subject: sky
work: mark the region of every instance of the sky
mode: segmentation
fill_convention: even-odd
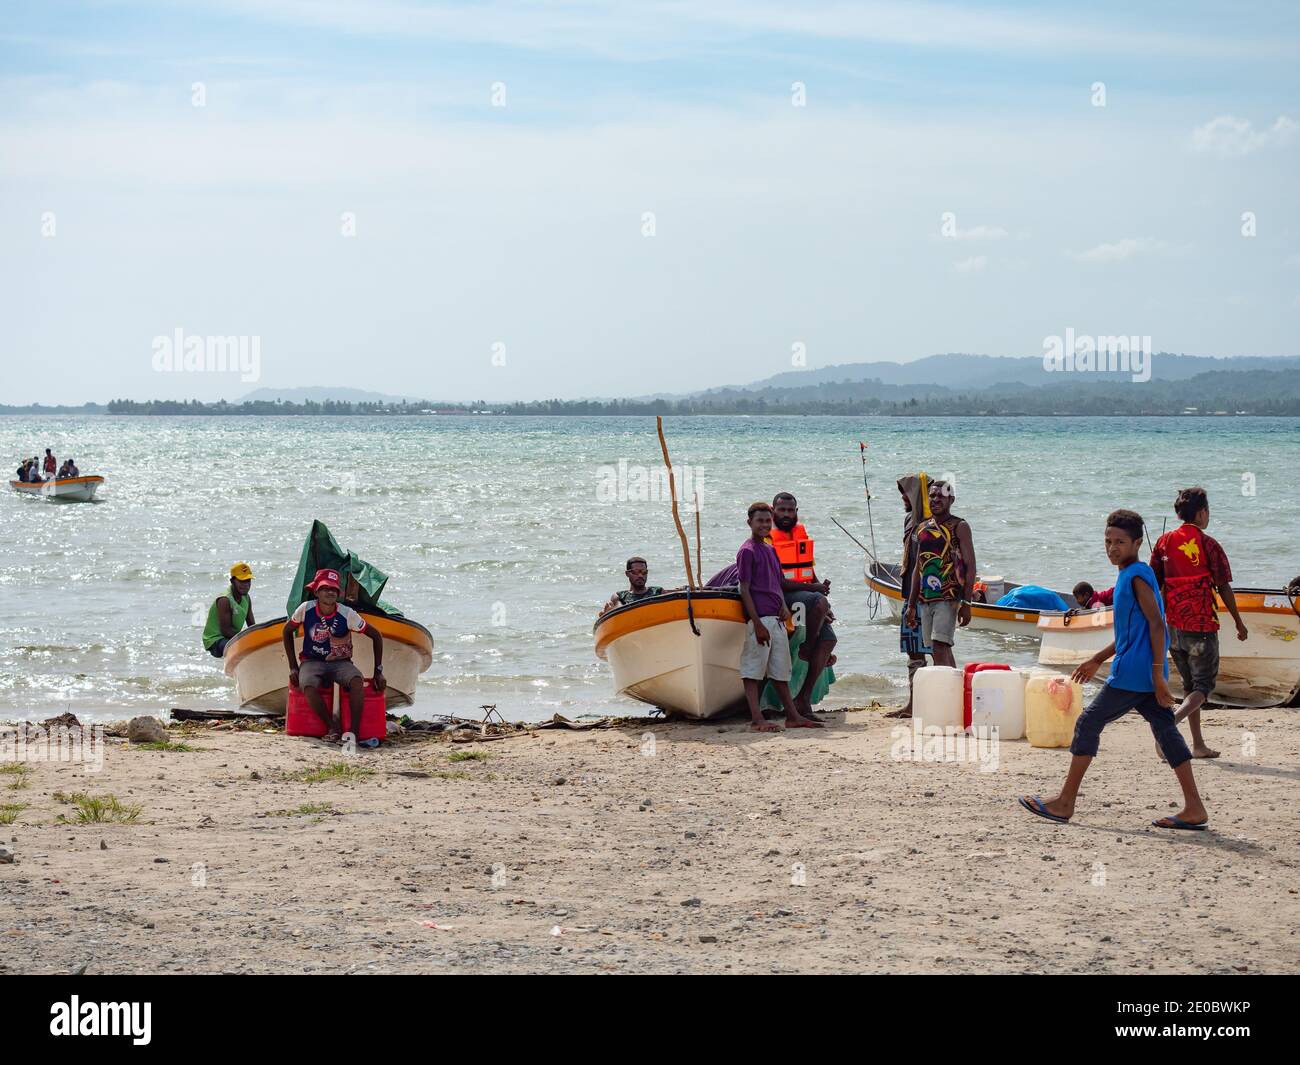
[[[1151,335],[1153,349],[1205,355],[1300,354],[1300,9],[1294,3],[1001,3],[548,2],[422,3],[411,0],[54,0],[0,4],[0,335],[5,403],[237,397],[261,387],[344,386],[450,401],[632,396],[745,383],[792,369],[960,352],[1041,356],[1048,336]],[[244,339],[243,369],[185,361],[186,341],[219,362],[225,337]]]

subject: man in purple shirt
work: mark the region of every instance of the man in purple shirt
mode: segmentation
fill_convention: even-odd
[[[751,536],[739,549],[736,560],[740,593],[748,621],[739,669],[751,715],[751,729],[762,732],[776,731],[778,727],[765,721],[759,707],[759,697],[763,679],[771,680],[785,711],[787,728],[801,727],[822,728],[822,723],[803,718],[794,707],[789,688],[792,664],[784,621],[790,615],[783,596],[781,566],[776,552],[766,540],[772,528],[772,511],[769,504],[757,501],[748,508],[748,520]]]

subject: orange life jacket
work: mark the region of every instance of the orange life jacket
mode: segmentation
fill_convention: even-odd
[[[784,577],[789,580],[804,583],[814,581],[814,540],[808,536],[806,529],[801,523],[797,523],[790,532],[784,532],[774,525],[771,530],[770,541],[778,556]]]

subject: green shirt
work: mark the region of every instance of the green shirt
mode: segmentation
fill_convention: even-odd
[[[223,637],[217,605],[222,597],[218,596],[210,606],[202,638],[204,650],[210,649],[215,642]],[[251,608],[251,596],[246,594],[240,602],[236,600],[228,588],[224,597],[230,602],[231,622],[236,634],[244,627],[248,612]]]
[[[623,606],[639,600],[664,593],[664,589],[656,586],[647,586],[643,592],[637,593],[629,589],[616,593],[616,597]]]

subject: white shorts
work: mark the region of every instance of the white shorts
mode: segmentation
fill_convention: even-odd
[[[792,663],[789,648],[789,640],[784,623],[777,616],[767,616],[760,619],[770,636],[768,644],[760,644],[755,636],[753,622],[748,622],[740,663],[740,674],[743,679],[783,681],[788,682],[791,676]]]

